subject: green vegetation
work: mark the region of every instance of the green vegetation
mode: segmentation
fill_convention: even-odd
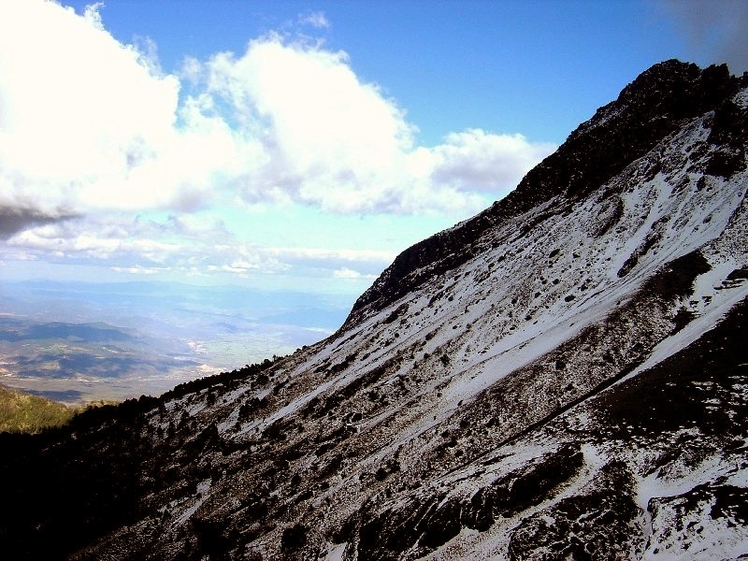
[[[35,434],[49,428],[55,428],[65,425],[78,413],[82,411],[84,407],[71,407],[37,396],[10,389],[0,386],[0,432],[30,433]]]

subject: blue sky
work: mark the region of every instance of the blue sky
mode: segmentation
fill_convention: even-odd
[[[650,65],[672,57],[699,63],[728,62],[734,74],[748,69],[745,33],[748,4],[740,0],[566,1],[342,1],[302,2],[203,0],[109,0],[103,3],[7,0],[0,4],[0,282],[32,278],[93,281],[170,280],[200,284],[232,284],[265,289],[294,289],[350,295],[351,301],[408,245],[475,214],[510,191],[528,169],[553,150],[576,127]]]

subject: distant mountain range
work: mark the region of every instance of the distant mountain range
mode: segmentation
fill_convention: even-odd
[[[14,551],[14,558],[151,559],[485,560],[490,559],[746,559],[748,553],[748,76],[731,77],[724,65],[709,68],[669,60],[650,68],[572,133],[560,149],[529,173],[513,193],[478,215],[405,250],[358,301],[340,329],[328,338],[287,356],[179,387],[161,397],[88,411],[65,430],[38,437],[0,437],[0,478],[12,483],[0,514],[0,551]]]
[[[102,399],[119,400],[146,395],[159,395],[176,384],[277,354],[286,354],[332,333],[344,319],[348,309],[333,297],[287,292],[263,293],[229,286],[207,287],[158,282],[116,283],[72,283],[41,281],[5,283],[0,298],[0,383],[68,403],[79,403]]]
[[[0,318],[0,341],[16,342],[27,340],[37,340],[44,339],[101,342],[130,341],[135,338],[119,329],[101,323],[95,324],[75,324],[56,322],[33,324],[13,318]]]

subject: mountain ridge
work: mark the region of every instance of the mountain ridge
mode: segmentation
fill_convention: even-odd
[[[0,515],[0,546],[23,551],[19,558],[124,559],[477,559],[578,559],[737,558],[748,554],[748,374],[744,341],[748,308],[748,172],[746,168],[748,77],[732,78],[724,67],[704,68],[669,60],[648,70],[572,134],[565,144],[525,177],[516,191],[479,215],[404,251],[354,306],[346,322],[334,335],[289,356],[223,375],[165,395],[87,413],[66,433],[35,439],[4,438],[0,475],[19,484],[7,499],[14,516]],[[46,501],[50,515],[29,506]]]
[[[344,325],[354,322],[367,306],[380,299],[384,303],[419,284],[402,283],[430,260],[445,260],[439,271],[448,270],[470,253],[459,253],[484,232],[500,221],[512,218],[546,202],[555,195],[568,194],[581,197],[590,190],[589,184],[601,185],[626,162],[633,161],[675,129],[678,121],[712,109],[729,94],[748,82],[748,78],[731,77],[726,65],[712,66],[702,72],[696,65],[671,60],[655,65],[643,73],[622,91],[618,99],[597,110],[592,118],[579,126],[556,151],[531,170],[506,197],[472,218],[412,246],[399,255],[394,262],[355,303],[351,314]],[[590,133],[603,124],[616,127],[613,141],[597,147],[598,139]],[[635,109],[644,106],[649,113],[643,115]],[[614,151],[623,152],[611,158],[611,143]],[[640,122],[630,118],[631,111]],[[689,88],[696,90],[686,95]],[[595,174],[589,178],[591,168]]]

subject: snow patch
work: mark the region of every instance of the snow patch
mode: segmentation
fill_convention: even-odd
[[[344,557],[345,550],[348,544],[346,542],[341,544],[334,545],[330,548],[329,548],[323,561],[343,561]]]
[[[207,479],[197,484],[197,499],[176,518],[174,525],[179,526],[184,525],[202,505],[208,497],[212,482],[212,479]]]

